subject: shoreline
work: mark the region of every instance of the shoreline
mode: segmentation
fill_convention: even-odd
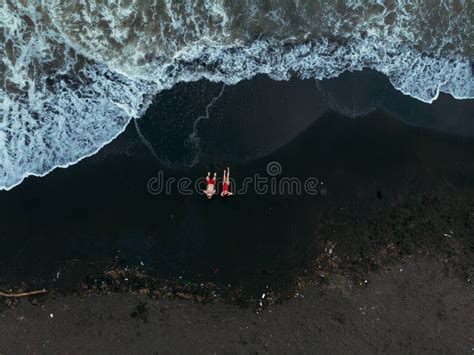
[[[305,82],[315,82],[317,87],[322,89],[317,96],[320,101],[328,100],[329,106],[317,107],[317,116],[333,111],[343,115],[356,116],[362,116],[379,109],[385,110],[385,114],[394,115],[399,119],[411,125],[423,127],[469,137],[474,136],[474,124],[468,114],[474,107],[474,99],[467,97],[457,97],[441,91],[438,86],[436,97],[429,102],[418,99],[400,89],[395,88],[387,75],[374,69],[365,68],[354,72],[345,71],[333,78],[328,78],[320,80],[292,77],[287,80],[277,80],[279,86],[291,85],[294,89]],[[128,122],[120,131],[87,154],[73,161],[51,167],[48,171],[40,173],[32,172],[25,172],[17,182],[0,191],[8,192],[22,184],[28,177],[35,178],[44,177],[58,169],[66,169],[94,157],[102,150],[107,150],[107,146],[113,142],[128,129],[132,121],[149,118],[157,108],[153,108],[157,101],[171,93],[172,96],[183,91],[187,87],[198,87],[198,90],[207,89],[213,90],[217,86],[224,86],[232,89],[237,86],[239,91],[243,91],[247,83],[256,83],[263,82],[267,89],[273,85],[268,83],[273,81],[267,74],[257,73],[250,78],[242,80],[234,84],[223,84],[219,82],[209,81],[204,78],[194,81],[186,82],[180,82],[170,89],[165,89],[154,96],[155,98],[148,103],[144,114],[138,117],[129,118]],[[343,107],[350,102],[338,95],[342,94],[361,100],[368,108],[368,112],[360,112],[357,107]],[[277,149],[282,146],[300,133],[312,123],[314,119],[308,121],[302,125],[298,124],[297,132],[291,132],[291,126],[288,140],[279,141]],[[455,110],[456,114],[446,122],[447,108]],[[356,89],[359,85],[363,86],[369,93]],[[407,112],[405,107],[410,107],[412,112]],[[301,107],[308,106],[305,102]],[[375,101],[370,102],[375,96]],[[295,82],[301,83],[295,86]],[[382,94],[376,90],[385,92]]]
[[[199,123],[200,164],[192,168],[168,168],[157,162],[143,144],[132,123],[123,134],[96,155],[69,168],[57,170],[42,178],[31,178],[10,192],[0,192],[0,213],[5,221],[0,226],[0,291],[30,291],[46,289],[50,294],[18,299],[0,299],[0,316],[6,325],[0,331],[0,350],[98,351],[124,345],[134,351],[161,344],[164,349],[172,349],[216,351],[225,343],[223,350],[270,351],[290,343],[293,349],[351,350],[368,351],[444,350],[448,352],[468,351],[470,308],[474,270],[473,240],[474,220],[474,138],[450,134],[465,127],[472,103],[451,106],[450,99],[435,106],[419,106],[417,102],[400,112],[406,120],[434,118],[435,125],[451,133],[407,125],[373,104],[392,96],[382,89],[386,83],[369,78],[363,84],[380,93],[380,97],[365,89],[358,97],[345,94],[354,91],[357,76],[346,82],[326,82],[322,90],[312,81],[274,82],[264,77],[230,88],[212,108],[211,119]],[[182,166],[197,153],[183,143],[195,121],[219,91],[220,85],[203,82],[179,87],[160,96],[160,105],[152,106],[139,127],[161,157]],[[318,194],[260,194],[255,190],[226,200],[218,198],[208,201],[202,196],[173,193],[155,196],[149,192],[147,182],[161,171],[166,178],[198,180],[209,170],[220,172],[228,165],[238,182],[257,174],[268,177],[268,163],[280,163],[281,171],[274,178],[318,179]],[[336,103],[352,113],[368,106],[370,113],[357,119],[322,110]],[[450,126],[445,111],[464,112]],[[393,107],[401,109],[407,103],[394,96]],[[437,339],[438,329],[445,329],[450,339]],[[388,313],[382,324],[387,333],[380,333],[377,323]],[[362,315],[363,299],[373,302]],[[291,324],[295,332],[285,332],[281,324]],[[364,319],[376,304],[375,318]],[[26,341],[19,342],[15,335],[19,330]],[[231,326],[224,325],[228,319],[235,319]],[[84,342],[85,334],[91,337],[91,343]],[[294,343],[286,337],[296,334]],[[215,328],[231,332],[227,336]]]

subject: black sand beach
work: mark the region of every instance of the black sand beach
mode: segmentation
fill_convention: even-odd
[[[155,104],[138,123],[142,135],[153,145],[158,162],[139,137],[133,121],[120,137],[96,155],[68,169],[59,169],[43,178],[30,178],[10,192],[0,192],[0,210],[3,220],[0,230],[0,291],[48,290],[48,294],[21,300],[9,298],[1,300],[0,352],[29,351],[147,351],[173,352],[181,350],[267,352],[285,349],[289,351],[449,352],[470,353],[473,345],[474,207],[474,131],[472,100],[456,101],[443,95],[434,105],[421,104],[393,90],[385,78],[370,71],[316,84],[315,80],[280,82],[261,77],[225,89],[223,95],[210,110],[210,118],[198,125],[200,161],[193,169],[186,166],[195,158],[196,146],[183,144],[195,121],[223,86],[206,82],[182,84],[158,96]],[[165,178],[189,177],[193,182],[210,170],[220,171],[229,164],[237,183],[257,173],[268,178],[267,165],[277,161],[282,170],[276,177],[317,178],[317,195],[259,194],[253,191],[224,200],[182,195],[177,193],[154,195],[148,191],[149,181],[161,172]]]
[[[310,286],[293,298],[282,304],[257,313],[225,304],[203,304],[182,300],[157,300],[137,294],[122,294],[50,297],[38,306],[25,301],[11,309],[4,310],[0,316],[2,321],[0,344],[3,353],[22,351],[45,353],[58,352],[92,352],[119,353],[132,352],[147,353],[151,351],[162,353],[189,352],[224,353],[232,352],[259,353],[277,352],[378,353],[471,353],[473,345],[472,285],[468,285],[454,275],[446,274],[443,265],[433,262],[410,262],[394,265],[389,271],[366,273],[371,285],[362,288],[354,287],[349,280],[339,280],[331,286]]]

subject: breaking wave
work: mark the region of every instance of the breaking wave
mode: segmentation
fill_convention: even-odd
[[[323,79],[336,77],[345,71],[357,71],[368,67],[388,76],[393,86],[405,94],[427,103],[435,101],[441,91],[459,99],[474,98],[474,82],[472,70],[473,46],[472,24],[474,3],[467,1],[441,1],[437,7],[430,1],[377,1],[366,3],[351,1],[335,6],[333,1],[285,0],[269,2],[199,1],[146,1],[118,0],[74,1],[56,0],[18,1],[6,0],[0,8],[0,61],[2,86],[0,90],[0,189],[11,189],[29,175],[43,176],[57,167],[65,167],[93,154],[121,133],[132,119],[143,115],[155,94],[180,82],[196,81],[203,78],[230,85],[259,74],[266,74],[276,80],[287,80],[292,77]]]

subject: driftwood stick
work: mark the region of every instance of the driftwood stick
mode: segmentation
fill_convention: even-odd
[[[11,298],[17,298],[30,296],[43,294],[47,293],[47,290],[43,289],[44,290],[30,291],[32,292],[14,293],[7,293],[0,291],[0,297]]]

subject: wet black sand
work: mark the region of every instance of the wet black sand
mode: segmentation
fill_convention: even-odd
[[[376,107],[391,92],[386,82],[370,73],[365,77],[381,95],[373,104],[374,93],[352,95],[348,101],[328,99],[328,93],[346,90],[331,88],[299,102],[301,92],[309,96],[315,86],[313,81],[278,83],[262,78],[229,89],[212,110],[214,116],[228,118],[203,122],[201,138],[202,162],[190,170],[185,166],[193,151],[184,146],[176,151],[164,148],[182,141],[207,102],[220,91],[220,84],[193,83],[161,95],[165,111],[152,107],[140,127],[163,161],[157,162],[138,138],[134,125],[98,155],[71,168],[58,170],[42,179],[32,178],[10,192],[0,194],[0,211],[4,221],[0,229],[0,290],[22,290],[47,289],[50,294],[25,301],[3,300],[1,306],[3,342],[0,350],[30,349],[71,350],[101,350],[110,344],[118,349],[141,350],[152,348],[171,351],[180,349],[270,351],[290,345],[290,351],[307,349],[373,351],[469,351],[472,341],[472,299],[474,211],[474,139],[407,125]],[[165,177],[187,176],[194,180],[210,169],[220,170],[229,163],[237,182],[256,173],[266,176],[266,165],[277,160],[283,169],[279,177],[318,178],[318,195],[257,195],[254,191],[231,199],[206,201],[202,196],[154,195],[147,190],[147,182],[162,170]],[[331,112],[319,116],[311,113],[346,104],[353,112],[372,108],[376,111],[356,119]],[[468,117],[472,104],[467,100],[454,128],[469,133]],[[405,121],[434,109],[414,103]],[[247,122],[239,126],[238,114],[226,114],[231,101]],[[171,122],[173,109],[182,120],[175,134]],[[454,133],[453,126],[441,121],[437,127]],[[439,111],[452,104],[449,98],[443,98]],[[277,123],[271,132],[264,130],[272,120]],[[406,103],[397,103],[394,97],[392,107],[403,108]],[[182,92],[183,102],[172,104]],[[267,98],[264,106],[258,95]],[[197,115],[191,108],[198,105]]]

